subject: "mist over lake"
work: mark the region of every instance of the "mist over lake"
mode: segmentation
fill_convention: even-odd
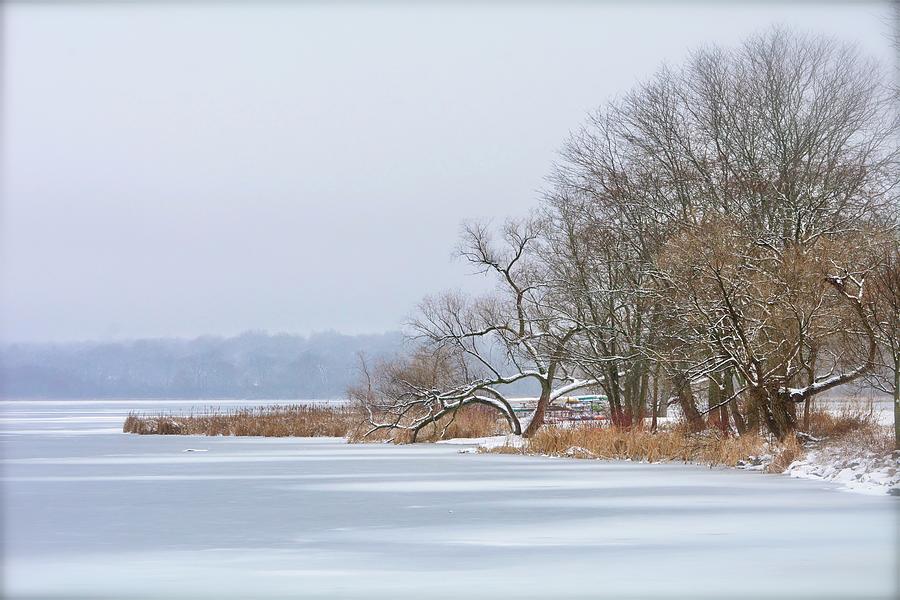
[[[153,339],[108,342],[7,344],[0,348],[0,396],[7,398],[108,398],[139,397],[162,398],[281,398],[288,399],[345,396],[347,387],[358,377],[361,354],[372,360],[405,353],[407,346],[399,332],[371,335],[344,335],[328,332],[306,336],[250,332],[234,337],[209,336],[193,339]]]

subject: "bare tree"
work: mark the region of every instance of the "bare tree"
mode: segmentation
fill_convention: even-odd
[[[894,411],[895,448],[900,451],[900,253],[894,240],[893,247],[887,250],[883,261],[872,277],[871,295],[875,308],[875,330],[878,342],[877,361],[869,379],[871,384],[879,390],[892,395]]]
[[[495,240],[486,224],[471,223],[464,227],[459,254],[482,274],[493,277],[497,284],[497,293],[481,298],[469,298],[454,292],[424,299],[411,326],[426,352],[454,358],[456,366],[453,376],[425,384],[400,375],[388,377],[392,385],[381,385],[379,392],[370,395],[378,400],[369,402],[371,432],[383,429],[406,429],[415,435],[425,426],[469,404],[483,404],[499,412],[508,422],[512,433],[530,436],[540,428],[550,402],[574,391],[597,384],[595,379],[583,376],[565,360],[567,347],[583,327],[555,309],[550,299],[551,289],[544,280],[540,262],[534,253],[542,232],[540,220],[532,219],[520,223],[510,222],[503,228],[500,242]],[[525,380],[535,381],[540,391],[534,412],[523,426],[504,393],[504,386]]]
[[[674,331],[693,334],[680,340],[686,345],[706,349],[689,369],[698,375],[734,369],[745,385],[736,393],[722,400],[721,406],[742,394],[747,394],[754,422],[761,421],[773,434],[782,437],[797,427],[795,406],[822,392],[858,379],[873,368],[876,350],[870,303],[865,296],[865,282],[872,268],[870,260],[846,258],[846,251],[808,254],[790,253],[777,262],[750,237],[740,235],[740,226],[730,221],[714,227],[705,224],[702,238],[690,233],[674,239],[661,266],[660,279],[665,283],[664,306],[675,314],[682,327]],[[835,351],[849,342],[861,344],[863,351],[852,357]],[[828,356],[816,360],[812,348]],[[856,269],[845,268],[843,264],[854,264]],[[713,231],[712,240],[705,236]]]
[[[898,172],[897,117],[892,92],[880,66],[839,42],[774,29],[733,50],[710,48],[695,52],[681,69],[667,69],[596,113],[567,142],[553,172],[541,216],[505,226],[496,238],[484,224],[466,225],[459,255],[498,285],[494,294],[476,299],[450,293],[426,299],[411,326],[428,352],[454,359],[453,377],[425,385],[395,372],[381,391],[371,426],[376,429],[404,427],[414,432],[470,403],[480,403],[500,411],[514,433],[534,434],[553,400],[578,389],[600,387],[607,394],[614,423],[629,426],[642,421],[651,396],[655,407],[676,402],[694,430],[710,425],[742,433],[763,427],[781,439],[798,427],[797,408],[818,394],[874,373],[880,356],[891,355],[889,283],[878,275],[885,244],[896,249]],[[533,380],[539,390],[536,409],[529,422],[521,424],[504,393],[504,385]]]
[[[366,416],[366,426],[361,436],[368,437],[378,432],[386,432],[391,440],[415,442],[422,431],[429,428],[441,429],[440,438],[453,423],[459,409],[471,405],[485,405],[497,410],[506,418],[512,432],[520,434],[520,426],[510,406],[503,398],[492,395],[489,389],[476,390],[468,383],[473,374],[465,358],[456,348],[446,347],[419,347],[409,356],[383,360],[371,365],[361,357],[362,381],[349,390],[350,399],[362,407]]]
[[[548,282],[554,290],[553,302],[556,309],[578,324],[581,329],[569,345],[566,360],[597,380],[608,398],[611,418],[616,425],[629,426],[641,421],[647,415],[651,366],[644,347],[653,343],[653,300],[647,289],[649,283],[643,249],[633,238],[631,228],[607,222],[593,210],[596,206],[592,203],[574,199],[576,194],[552,197],[553,207],[548,216],[552,225],[547,237],[548,250],[544,258],[547,265]]]
[[[703,426],[692,386],[713,379],[706,412],[719,422],[729,415],[738,431],[759,422],[781,438],[797,426],[795,406],[826,390],[857,379],[873,369],[874,328],[865,282],[877,261],[874,249],[891,232],[893,220],[884,218],[897,205],[897,122],[883,70],[850,47],[831,41],[774,30],[753,38],[738,50],[706,49],[694,53],[683,69],[667,69],[595,115],[569,141],[554,175],[549,204],[557,232],[559,277],[573,296],[568,309],[584,326],[583,344],[577,346],[581,366],[618,364],[616,370],[640,379],[653,371],[647,363],[660,364],[689,423]],[[735,410],[742,397],[748,416]],[[852,342],[859,352],[838,351]]]

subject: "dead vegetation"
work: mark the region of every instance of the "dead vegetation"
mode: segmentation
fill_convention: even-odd
[[[129,413],[123,425],[123,432],[144,435],[189,435],[287,437],[346,437],[350,442],[385,441],[391,435],[398,444],[411,441],[388,430],[365,438],[362,426],[365,420],[360,407],[348,405],[337,406],[315,405],[275,405],[226,411],[214,409],[191,411],[185,414],[149,414]],[[504,424],[499,421],[495,412],[479,406],[469,406],[425,426],[418,437],[418,441],[430,442],[457,437],[470,438],[496,435],[504,432]]]
[[[644,427],[547,427],[520,446],[507,445],[482,451],[491,453],[539,455],[563,457],[658,462],[673,461],[726,466],[755,466],[771,473],[782,473],[795,461],[804,458],[808,450],[825,448],[832,452],[841,451],[849,457],[863,455],[888,456],[894,447],[891,428],[878,423],[874,401],[851,398],[844,398],[814,407],[810,411],[807,430],[778,440],[773,436],[750,432],[737,436],[712,427],[694,433],[685,422],[653,433]]]
[[[734,466],[749,456],[761,453],[764,447],[764,439],[757,435],[726,436],[719,430],[708,430],[698,433],[692,433],[681,427],[666,431],[651,432],[640,428],[549,427],[541,430],[521,448],[505,446],[490,451],[500,453],[514,453],[583,458],[613,459],[654,462],[665,461],[675,461]]]
[[[326,436],[345,437],[361,423],[362,417],[357,407],[312,405],[278,405],[223,411],[215,409],[192,411],[186,414],[162,414],[154,415],[129,413],[122,428],[125,433],[167,435],[248,436],[281,437],[317,437]]]
[[[873,431],[879,428],[874,401],[870,399],[850,398],[840,398],[832,401],[829,406],[821,405],[815,406],[810,413],[808,425],[804,431],[813,437],[821,439],[837,440],[849,435],[865,430]]]
[[[787,437],[778,444],[772,462],[766,467],[766,471],[772,473],[782,473],[796,460],[802,458],[805,454],[805,450],[797,436],[792,434]]]
[[[813,444],[820,447],[826,447],[844,452],[849,455],[868,453],[877,456],[887,456],[893,452],[895,445],[894,432],[890,426],[879,423],[874,402],[870,399],[847,398],[833,401],[830,407],[816,409],[811,412],[806,433],[814,438]]]
[[[871,401],[841,400],[813,407],[809,414],[807,431],[779,440],[748,431],[739,437],[714,426],[695,433],[684,422],[654,432],[644,427],[545,427],[520,446],[507,445],[483,451],[492,453],[656,462],[672,461],[725,466],[756,466],[770,473],[781,473],[812,448],[840,449],[849,456],[870,453],[880,457],[891,453],[893,441],[890,428],[878,424],[875,407]],[[367,436],[366,418],[361,407],[356,405],[287,405],[238,409],[233,411],[211,409],[179,414],[128,414],[122,431],[135,434],[289,437],[345,436],[349,442],[378,442],[411,443],[409,431],[384,429]],[[429,442],[453,438],[478,438],[508,433],[508,426],[491,408],[475,405],[463,407],[419,429],[416,441]]]

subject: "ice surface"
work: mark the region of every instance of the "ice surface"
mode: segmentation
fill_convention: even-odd
[[[125,435],[87,431],[110,426],[110,421],[85,419],[98,406],[79,403],[54,405],[0,404],[5,420],[0,425],[4,522],[3,598],[589,598],[810,598],[897,597],[898,498],[843,494],[838,485],[749,472],[684,465],[573,460],[489,454],[459,454],[460,445],[349,445],[335,439],[280,439]],[[94,413],[99,417],[124,416],[131,404]]]

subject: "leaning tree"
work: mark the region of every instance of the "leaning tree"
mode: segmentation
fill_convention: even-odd
[[[585,375],[566,360],[569,346],[584,329],[583,325],[556,309],[537,250],[541,242],[543,223],[537,218],[519,222],[507,222],[497,241],[487,224],[471,223],[464,227],[458,254],[479,272],[496,280],[496,292],[482,297],[469,297],[455,292],[425,298],[410,326],[424,353],[453,357],[455,367],[451,375],[424,384],[401,377],[389,377],[393,383],[364,395],[369,427],[367,435],[380,430],[408,431],[414,441],[420,431],[468,405],[484,405],[496,410],[508,423],[512,433],[531,436],[542,426],[548,406],[555,399],[597,383],[597,379]],[[524,381],[531,381],[539,391],[535,409],[523,424],[504,391],[507,386]]]

